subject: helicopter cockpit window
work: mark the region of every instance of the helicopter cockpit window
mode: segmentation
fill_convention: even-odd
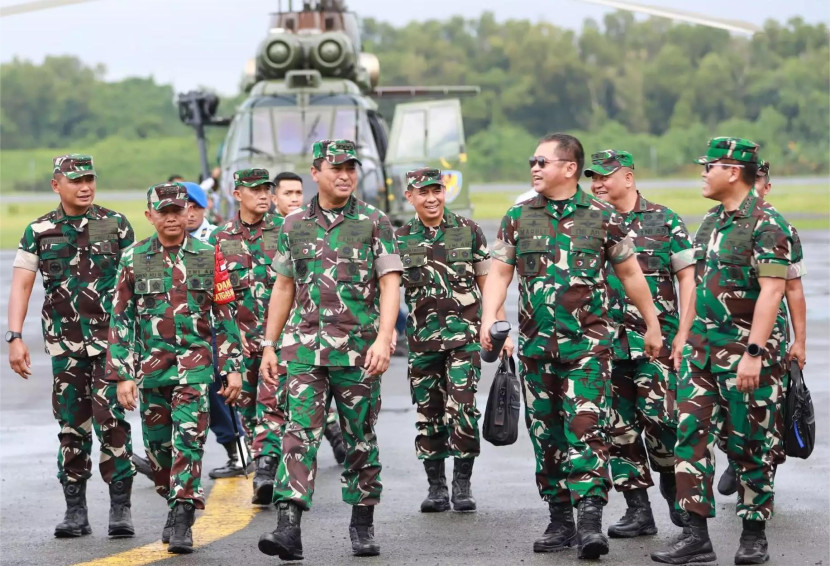
[[[405,113],[402,118],[401,135],[398,142],[397,157],[401,159],[422,160],[426,157],[425,153],[426,121],[426,113],[422,110],[418,110]]]
[[[427,158],[445,158],[458,155],[461,149],[460,130],[458,124],[458,114],[454,108],[437,106],[430,109],[427,129],[428,135],[428,151]]]

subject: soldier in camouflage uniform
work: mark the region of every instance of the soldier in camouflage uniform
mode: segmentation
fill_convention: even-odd
[[[54,158],[52,188],[61,198],[57,209],[35,220],[25,230],[15,259],[8,312],[9,361],[12,369],[26,380],[31,373],[30,355],[21,333],[37,271],[42,273],[45,297],[42,313],[42,325],[46,351],[52,358],[53,382],[52,395],[53,413],[59,424],[58,478],[62,484],[67,506],[65,518],[55,529],[55,537],[75,537],[90,534],[85,493],[87,480],[91,475],[92,429],[100,441],[100,472],[110,491],[109,535],[115,537],[134,536],[130,507],[131,487],[135,470],[130,460],[132,453],[130,426],[117,402],[115,387],[104,379],[110,308],[118,261],[123,249],[133,244],[133,229],[123,215],[94,204],[96,177],[91,156],[72,154]]]
[[[278,507],[278,528],[260,537],[259,550],[284,559],[302,559],[300,514],[311,506],[318,449],[329,403],[335,399],[347,448],[342,479],[344,501],[353,506],[350,535],[354,555],[363,556],[378,555],[379,547],[374,540],[373,511],[381,495],[380,466],[375,427],[380,405],[380,375],[388,368],[393,330],[398,307],[401,264],[390,221],[384,213],[352,196],[356,186],[358,161],[354,142],[343,140],[314,142],[311,175],[318,184],[318,195],[308,204],[287,216],[280,234],[276,264],[278,276],[271,298],[265,340],[277,340],[287,322],[281,345],[281,360],[287,364],[288,415],[283,442],[283,451],[273,495]],[[262,367],[264,379],[278,383],[277,357],[272,346],[264,349]]]
[[[706,214],[694,240],[696,290],[684,315],[676,339],[687,342],[682,352],[673,352],[673,357],[682,358],[678,384],[678,436],[675,448],[678,504],[689,514],[687,530],[664,551],[652,553],[653,561],[675,564],[716,560],[707,529],[707,518],[716,516],[713,492],[714,447],[720,433],[727,438],[727,454],[735,466],[739,480],[737,514],[744,522],[735,564],[759,564],[769,560],[764,526],[773,515],[773,453],[776,417],[782,392],[784,334],[775,324],[778,308],[783,297],[788,269],[793,260],[793,239],[790,224],[770,205],[751,192],[758,166],[758,145],[746,139],[721,137],[710,140],[706,154],[697,160],[704,165],[703,196],[721,203]]]
[[[151,462],[157,492],[166,499],[170,509],[161,539],[169,544],[168,551],[174,553],[192,553],[192,526],[196,508],[204,509],[204,496],[201,486],[201,461],[209,417],[208,388],[214,377],[211,321],[215,327],[218,362],[225,385],[219,393],[232,403],[241,390],[239,332],[228,303],[233,300],[233,290],[221,280],[228,278],[219,250],[186,234],[187,190],[181,183],[166,183],[149,187],[147,217],[156,229],[156,234],[136,244],[124,252],[119,267],[111,318],[107,367],[109,379],[118,381],[118,400],[125,409],[134,410],[140,397],[144,445]]]
[[[801,279],[806,273],[801,242],[795,227],[791,226],[793,238],[793,264],[788,268],[785,291],[786,302],[782,302],[776,319],[776,326],[786,337],[786,341],[782,342],[782,359],[786,359],[783,391],[787,390],[789,382],[788,370],[790,361],[796,359],[802,369],[806,360],[806,303]],[[773,451],[774,474],[778,465],[786,462],[786,455],[782,441],[785,434],[784,422],[785,410],[782,404],[776,413],[776,433],[773,437],[776,441]],[[732,495],[738,491],[738,482],[734,464],[730,463],[725,469],[718,484],[718,491],[725,495]],[[768,161],[763,161],[759,166],[754,189],[761,199],[765,199],[772,187],[769,175],[770,166]],[[727,449],[727,438],[720,436],[719,446],[724,453]],[[784,351],[790,343],[790,319],[792,322],[793,340],[788,352]],[[778,403],[783,403],[787,397],[783,394]]]
[[[602,510],[611,481],[608,470],[608,445],[599,422],[607,409],[613,327],[608,318],[608,306],[603,267],[610,261],[628,296],[645,318],[644,350],[649,359],[658,355],[662,343],[660,329],[647,284],[635,257],[633,244],[612,206],[588,195],[577,185],[585,157],[578,139],[565,134],[553,134],[540,140],[535,156],[530,159],[532,184],[538,195],[509,209],[501,224],[492,254],[494,261],[485,285],[481,332],[482,346],[490,350],[489,330],[504,299],[515,267],[519,272],[520,312],[520,362],[525,384],[526,420],[536,456],[536,478],[541,497],[548,501],[551,520],[542,538],[533,543],[535,552],[556,552],[577,543],[579,558],[596,558],[608,552],[608,541],[601,529]],[[574,526],[572,506],[578,507],[578,528]]]
[[[679,324],[678,303],[673,277],[677,278],[682,297],[688,299],[694,287],[692,247],[688,232],[682,219],[670,209],[649,201],[636,189],[633,156],[627,151],[605,150],[592,155],[592,165],[584,172],[592,181],[591,189],[594,195],[612,204],[621,216],[633,239],[636,257],[650,287],[664,339],[659,355],[655,360],[648,360],[644,351],[645,322],[639,312],[626,296],[619,280],[613,273],[608,273],[609,314],[619,327],[614,336],[611,381],[612,388],[610,465],[615,489],[624,493],[628,507],[624,517],[607,529],[610,536],[624,538],[657,533],[648,497],[647,489],[653,485],[648,463],[660,476],[660,490],[669,505],[670,515],[676,526],[683,526],[681,514],[675,509],[676,487],[674,472],[674,446],[676,439],[676,422],[674,416],[675,375],[670,366],[670,348]]]
[[[452,505],[456,511],[475,511],[476,503],[469,486],[474,461],[480,452],[478,421],[480,414],[476,406],[475,395],[481,371],[480,346],[476,339],[480,322],[481,294],[491,261],[485,237],[477,223],[445,209],[445,189],[440,170],[427,168],[407,172],[406,197],[415,209],[416,217],[397,230],[396,235],[404,269],[403,282],[406,303],[409,310],[406,327],[409,350],[409,377],[413,403],[417,406],[416,454],[424,463],[429,485],[428,497],[421,504],[421,512],[440,512],[450,509],[450,500],[445,477],[445,458],[454,456]],[[512,343],[506,345],[512,354]]]

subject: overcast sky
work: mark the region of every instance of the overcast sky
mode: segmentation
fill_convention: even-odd
[[[97,0],[92,2],[0,19],[0,60],[7,61],[15,57],[41,62],[45,55],[73,54],[88,64],[104,63],[108,70],[107,78],[115,80],[128,76],[152,76],[160,83],[173,83],[179,92],[204,85],[226,94],[235,93],[246,61],[254,56],[256,48],[266,33],[270,12],[276,11],[277,0]],[[580,29],[585,18],[602,19],[609,9],[572,0],[420,0],[411,3],[395,0],[346,0],[348,7],[363,17],[370,17],[400,25],[412,20],[444,19],[457,14],[473,19],[485,11],[493,11],[499,21],[512,18],[548,21],[564,27]],[[723,18],[747,21],[761,25],[768,18],[784,21],[799,15],[809,22],[830,22],[830,3],[826,0],[697,0],[691,3],[684,0],[640,0],[653,5],[690,10]],[[21,0],[0,0],[2,7],[16,4]]]

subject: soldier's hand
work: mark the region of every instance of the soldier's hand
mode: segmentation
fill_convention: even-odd
[[[787,356],[787,360],[790,361],[794,359],[798,362],[799,367],[802,369],[806,363],[806,346],[804,342],[794,342],[789,351]]]
[[[511,337],[507,336],[502,348],[500,355],[502,356],[511,357],[514,352],[514,344]],[[489,337],[489,332],[488,335]]]
[[[397,330],[393,328],[392,339],[390,343],[390,357],[393,356],[395,351],[398,337]]]
[[[746,393],[750,393],[758,388],[762,363],[761,357],[752,357],[744,353],[737,367],[737,387],[739,391]]]
[[[276,352],[273,347],[267,347],[263,349],[260,367],[260,374],[265,382],[270,385],[275,386],[279,384],[278,367],[278,360]]]
[[[242,380],[240,372],[229,372],[227,376],[222,388],[218,392],[218,394],[224,397],[226,405],[230,405],[234,403],[240,394],[242,386]]]
[[[390,354],[388,342],[379,338],[372,344],[367,353],[364,367],[369,375],[380,375],[385,372],[388,368],[391,354]]]
[[[494,321],[489,319],[482,319],[480,330],[479,339],[483,350],[492,350],[492,341],[490,336],[489,331]]]
[[[675,337],[671,345],[671,352],[670,357],[673,369],[679,372],[682,359],[682,352],[688,337],[678,333]]]
[[[663,345],[663,339],[660,327],[659,326],[655,328],[648,328],[644,336],[644,347],[645,353],[649,358],[651,362],[658,357]]]
[[[26,380],[31,374],[31,361],[29,351],[22,338],[18,338],[9,343],[9,360],[11,369]]]
[[[134,381],[128,380],[118,382],[117,387],[117,399],[121,406],[126,410],[131,411],[137,408],[138,400],[138,390]]]

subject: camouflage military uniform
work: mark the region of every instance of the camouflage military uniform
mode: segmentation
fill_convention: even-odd
[[[124,411],[117,402],[115,385],[107,382],[104,377],[112,294],[119,259],[124,249],[134,242],[134,234],[129,222],[123,215],[93,204],[82,217],[67,216],[61,206],[31,223],[24,231],[13,267],[42,272],[45,300],[42,311],[42,327],[47,353],[52,357],[53,381],[52,402],[54,415],[60,424],[58,462],[58,477],[62,483],[85,481],[91,474],[92,428],[101,443],[99,471],[105,482],[110,483],[130,478],[136,473],[130,460],[132,453],[130,426],[124,417]],[[90,158],[82,155],[56,160],[56,170],[60,169],[70,180],[85,175],[95,175]],[[75,158],[87,157],[88,167],[76,165]]]
[[[607,296],[603,272],[605,262],[620,263],[633,255],[633,245],[621,225],[621,219],[611,206],[588,195],[578,187],[574,197],[557,203],[541,195],[509,209],[501,224],[492,254],[493,258],[516,267],[519,275],[520,305],[520,358],[525,384],[526,418],[536,457],[536,478],[541,497],[553,503],[575,503],[585,497],[594,496],[606,501],[610,480],[608,469],[608,446],[598,422],[606,409],[613,327],[608,318]]]
[[[350,504],[373,505],[378,503],[381,491],[379,454],[374,428],[380,406],[380,376],[367,374],[363,367],[367,350],[376,339],[378,319],[378,278],[388,273],[402,271],[390,221],[382,212],[352,196],[341,211],[324,211],[319,207],[318,198],[288,215],[280,233],[276,269],[279,274],[294,279],[295,291],[294,304],[282,336],[280,359],[287,364],[288,417],[283,440],[283,453],[275,484],[274,501],[292,501],[304,509],[310,508],[314,486],[315,462],[331,397],[336,401],[347,451],[343,475],[343,500]]]
[[[663,346],[657,359],[649,361],[644,352],[644,337],[646,326],[641,314],[626,295],[620,279],[612,272],[608,272],[609,313],[619,328],[614,338],[611,380],[612,396],[610,417],[611,435],[610,461],[613,483],[620,492],[654,486],[648,467],[649,460],[654,471],[661,473],[674,473],[674,446],[676,438],[676,423],[674,414],[675,378],[669,357],[669,347],[678,329],[679,320],[673,274],[693,264],[690,238],[682,219],[669,208],[650,202],[639,194],[633,210],[622,215],[626,228],[632,236],[638,261],[648,283],[656,308],[664,339]],[[641,440],[644,436],[646,451]]]
[[[201,486],[201,461],[209,418],[208,387],[214,378],[211,316],[216,329],[218,363],[222,374],[238,371],[240,360],[239,331],[228,304],[219,304],[214,297],[216,248],[187,235],[179,249],[164,249],[155,234],[126,250],[119,266],[109,337],[110,347],[107,362],[111,380],[135,380],[139,387],[145,448],[151,463],[157,492],[167,499],[171,509],[177,501],[189,503],[200,509],[204,508],[204,496]]]
[[[490,261],[486,240],[479,226],[473,221],[445,210],[441,224],[435,228],[427,227],[416,217],[397,230],[396,234],[404,268],[402,283],[409,312],[406,328],[409,350],[409,374],[412,399],[417,408],[417,422],[416,453],[419,459],[473,458],[480,453],[478,422],[480,414],[476,407],[475,394],[481,371],[480,346],[477,340],[481,313],[481,295],[476,283],[476,277],[486,275],[489,269]]]
[[[775,327],[763,350],[759,387],[751,393],[742,393],[737,388],[736,368],[744,353],[760,288],[758,277],[786,278],[793,256],[793,240],[789,223],[770,205],[750,193],[734,213],[726,213],[721,204],[707,213],[694,241],[696,265],[696,316],[684,351],[678,386],[678,436],[676,450],[677,501],[683,509],[704,517],[715,517],[712,481],[714,470],[713,447],[719,433],[725,436],[728,458],[735,464],[739,481],[737,514],[742,518],[755,521],[767,521],[773,513],[772,455],[774,424],[782,393],[784,339],[780,326]]]

